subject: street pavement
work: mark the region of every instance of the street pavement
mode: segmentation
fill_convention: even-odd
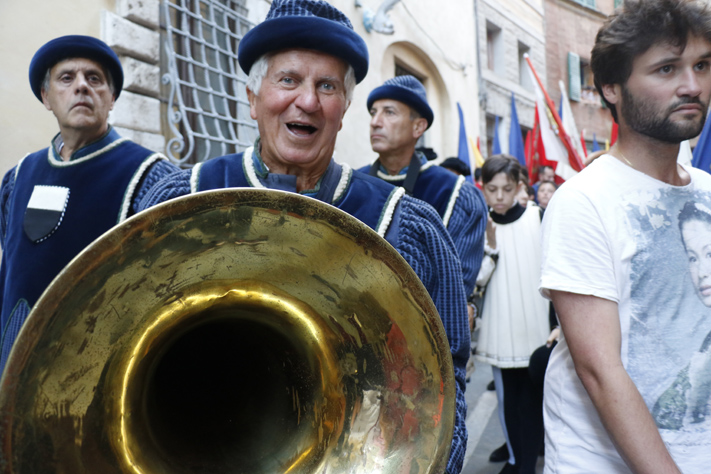
[[[481,362],[475,362],[476,367],[466,388],[465,396],[468,406],[467,420],[468,436],[468,442],[462,474],[498,474],[503,467],[504,463],[491,463],[488,459],[492,451],[503,444],[504,440],[498,416],[496,395],[494,391],[487,391],[486,387],[493,379],[491,366]],[[537,468],[537,474],[543,473],[543,458],[540,456]]]

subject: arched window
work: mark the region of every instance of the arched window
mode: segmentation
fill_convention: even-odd
[[[452,116],[456,117],[455,106],[451,103],[447,89],[443,79],[435,64],[427,54],[414,44],[403,41],[391,44],[385,51],[381,65],[381,76],[384,80],[400,75],[412,75],[422,82],[427,92],[428,102],[434,113],[435,117],[433,125],[422,137],[416,146],[434,149],[441,156],[456,155],[457,150],[444,149],[445,145],[450,145],[452,140],[445,140],[445,137],[451,137],[451,131],[458,127],[458,123],[451,121]]]

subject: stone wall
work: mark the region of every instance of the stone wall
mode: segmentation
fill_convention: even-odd
[[[160,0],[117,0],[115,13],[108,11],[102,11],[102,36],[104,41],[116,51],[120,58],[124,69],[124,89],[111,114],[109,120],[119,133],[154,151],[164,151],[165,139],[161,131],[160,79],[161,73],[159,65],[160,57],[159,12]]]
[[[532,26],[531,7],[527,2],[521,0],[517,7],[515,2],[509,2],[516,10],[510,10],[505,6],[494,0],[477,0],[478,26],[479,43],[478,50],[481,69],[480,95],[481,99],[480,120],[481,151],[486,154],[485,140],[486,134],[486,114],[500,117],[499,128],[499,137],[502,151],[507,152],[510,126],[511,94],[515,95],[518,118],[520,125],[529,128],[533,125],[535,105],[535,97],[532,87],[520,84],[520,73],[528,74],[519,62],[519,42],[529,47],[528,53],[539,75],[545,82],[545,47],[544,38],[541,33],[543,22],[542,12],[533,11],[538,17],[538,23]],[[500,37],[502,44],[497,59],[503,62],[503,66],[497,71],[493,71],[488,68],[487,33],[487,23],[494,25],[501,30]],[[525,11],[527,16],[526,21],[521,20]]]
[[[598,0],[595,9],[586,7],[572,0],[546,0],[546,37],[547,89],[553,101],[557,104],[561,96],[559,85],[561,79],[568,89],[568,52],[577,53],[583,61],[589,61],[595,37],[605,18],[613,9],[613,0]],[[601,105],[599,95],[595,92],[591,98],[584,98],[579,101],[571,101],[571,107],[579,132],[584,131],[585,139],[591,142],[594,132],[601,146],[604,146],[604,139],[609,138],[612,123],[611,113]]]

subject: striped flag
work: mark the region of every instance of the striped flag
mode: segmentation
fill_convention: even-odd
[[[457,107],[460,121],[458,143],[458,159],[466,164],[472,172],[465,178],[473,184],[474,167],[473,169],[469,154],[468,143],[464,120],[463,112],[460,103],[457,101]]]

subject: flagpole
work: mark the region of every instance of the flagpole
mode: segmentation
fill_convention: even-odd
[[[577,171],[581,171],[583,168],[583,163],[581,158],[578,154],[563,126],[562,121],[555,107],[555,105],[547,92],[530,59],[529,55],[526,53],[524,57],[528,64],[545,97],[546,103],[558,127],[558,134],[569,153],[573,158],[575,162],[570,165]]]

